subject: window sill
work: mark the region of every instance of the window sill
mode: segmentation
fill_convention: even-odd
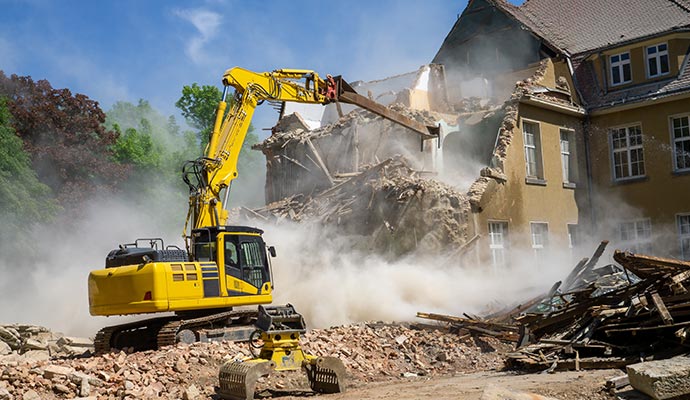
[[[690,169],[684,169],[682,170],[676,170],[672,171],[672,176],[679,176],[690,175]]]
[[[647,181],[649,178],[645,175],[646,176],[642,176],[627,178],[615,180],[613,182],[614,185],[620,185],[640,182]]]
[[[577,186],[576,183],[570,182],[564,182],[563,184],[563,188],[568,189],[576,189]]]
[[[545,186],[547,185],[547,181],[543,179],[539,178],[528,177],[526,178],[525,179],[525,183],[531,185]]]

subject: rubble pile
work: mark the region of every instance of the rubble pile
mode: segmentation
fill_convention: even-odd
[[[93,352],[93,343],[90,339],[65,336],[59,333],[53,332],[44,327],[25,324],[13,324],[11,325],[0,325],[0,362],[32,360],[37,361],[51,358],[84,355]]]
[[[184,399],[208,398],[216,392],[219,366],[226,361],[246,358],[252,354],[247,343],[212,342],[168,347],[160,350],[135,353],[115,352],[100,356],[63,358],[48,360],[0,360],[0,399],[71,399],[81,397],[104,399],[141,398]],[[302,341],[304,350],[315,355],[333,355],[342,359],[348,370],[348,385],[357,386],[368,382],[408,377],[452,374],[457,372],[496,369],[502,365],[502,354],[509,350],[504,344],[492,339],[475,343],[470,340],[460,341],[457,335],[444,330],[413,329],[407,325],[376,323],[361,323],[354,325],[311,331],[304,335]],[[268,380],[260,381],[259,388],[296,389],[306,390],[309,386],[305,375],[297,372],[273,373]]]
[[[309,353],[320,356],[332,355],[341,358],[356,381],[368,381],[397,378],[401,376],[426,376],[445,375],[480,370],[490,370],[502,367],[503,354],[512,347],[492,338],[487,341],[476,342],[470,337],[462,340],[455,334],[443,329],[415,329],[414,325],[373,323],[361,323],[355,325],[312,331],[307,334],[302,342]]]
[[[690,297],[687,288],[690,284],[690,262],[634,254],[615,250],[614,258],[620,266],[613,264],[597,267],[597,263],[607,244],[605,240],[590,259],[584,258],[564,281],[556,283],[547,295],[538,297],[511,311],[486,317],[483,321],[485,328],[497,328],[487,334],[497,337],[509,321],[513,321],[513,332],[520,332],[516,339],[517,351],[507,355],[507,365],[529,369],[564,369],[619,368],[644,360],[662,359],[688,352],[685,341],[690,330]]]
[[[369,168],[328,189],[311,196],[296,195],[254,210],[240,209],[242,219],[280,221],[284,219],[301,222],[311,222],[338,227],[340,234],[356,235],[362,238],[360,244],[353,243],[353,248],[398,256],[417,250],[432,252],[460,248],[469,241],[468,223],[470,208],[465,196],[449,186],[434,180],[424,178],[423,174],[411,168],[402,157],[394,157]]]

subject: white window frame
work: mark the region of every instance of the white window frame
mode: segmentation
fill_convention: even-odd
[[[577,223],[567,223],[568,248],[569,247],[571,249],[575,248],[578,244],[578,239],[579,233],[578,231],[579,227]]]
[[[541,125],[539,121],[530,120],[526,119],[522,119],[523,143],[525,162],[526,177],[529,179],[533,179],[544,180],[544,173],[542,161],[541,129]],[[531,144],[528,143],[528,134],[525,128],[526,124],[536,126],[536,132],[530,134],[532,135],[533,139]],[[530,151],[532,151],[534,158],[533,162],[530,161]],[[534,171],[532,171],[532,165],[534,165]]]
[[[620,241],[620,246],[626,250],[635,253],[639,253],[648,254],[652,253],[653,246],[652,235],[652,226],[650,218],[640,218],[642,219],[622,220],[617,223],[618,237]],[[624,224],[632,228],[630,231],[632,237],[627,238],[623,237],[624,230],[623,232]],[[642,231],[645,235],[640,235]]]
[[[532,248],[538,265],[541,263],[543,258],[543,254],[546,252],[549,247],[549,230],[547,222],[539,221],[530,221],[530,228],[531,240]],[[545,230],[541,232],[535,232],[535,226],[545,227]],[[539,243],[537,239],[537,235],[541,235],[541,243]]]
[[[644,143],[644,135],[641,123],[637,122],[622,126],[612,127],[609,128],[609,139],[611,166],[611,172],[613,180],[617,182],[642,178],[646,176],[646,172],[643,141]],[[626,171],[621,172],[627,172],[627,176],[617,176],[617,155],[624,156],[627,161],[620,164],[625,166]],[[637,163],[641,165],[641,173],[633,175],[633,163],[632,159],[633,154],[639,154]],[[614,135],[619,133],[622,129],[624,132],[624,146],[617,148],[614,147],[619,139],[614,139]],[[631,132],[633,128],[639,128],[639,143],[633,143]]]
[[[508,236],[509,234],[507,221],[491,220],[488,223],[489,236],[490,240],[489,247],[491,252],[493,269],[496,271],[507,266],[507,259],[506,255],[509,245]],[[496,230],[491,228],[500,228]]]
[[[686,142],[690,143],[690,114],[686,113],[686,114],[669,115],[669,128],[672,147],[672,159],[673,171],[678,172],[690,171],[690,159],[683,168],[679,168],[678,159],[677,144]],[[688,132],[688,136],[682,136],[679,138],[675,138],[674,120],[686,118],[685,125],[681,125],[681,135],[684,131]]]
[[[609,56],[609,74],[610,78],[611,86],[616,86],[626,84],[632,82],[632,71],[630,53],[629,51],[615,54]],[[614,82],[614,72],[617,68],[620,78],[620,82]],[[625,80],[625,76],[624,72],[626,65],[630,75],[628,80]]]
[[[685,213],[681,214],[676,214],[676,220],[678,232],[681,259],[686,261],[690,261],[690,213]],[[686,219],[686,221],[682,220]]]
[[[559,139],[561,159],[563,184],[575,184],[575,162],[574,155],[575,157],[574,146],[574,130],[561,127],[559,130]],[[566,141],[562,140],[564,135],[566,136]],[[563,145],[565,141],[566,145]]]
[[[668,51],[668,43],[660,43],[655,45],[645,47],[645,62],[647,74],[647,78],[652,78],[667,75],[670,73],[670,59]],[[662,65],[661,61],[664,56],[666,59],[666,66],[667,70],[664,72],[661,71],[661,67]],[[657,69],[657,74],[652,74],[650,63],[651,61],[653,61]],[[661,50],[658,48],[665,47],[665,49]]]

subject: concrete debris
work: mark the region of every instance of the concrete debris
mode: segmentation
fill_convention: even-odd
[[[426,253],[461,248],[470,238],[468,227],[470,207],[467,197],[450,186],[434,180],[424,178],[422,173],[411,168],[404,159],[396,156],[351,176],[334,186],[311,196],[296,195],[254,210],[238,210],[242,219],[254,220],[258,219],[280,221],[284,219],[301,222],[317,222],[338,228],[340,234],[350,234],[362,238],[358,244],[353,238],[353,248],[398,257],[419,249]]]
[[[32,363],[58,357],[67,357],[87,355],[93,352],[93,341],[86,338],[66,337],[59,333],[53,332],[44,327],[24,324],[0,325],[0,362]]]
[[[646,394],[656,400],[662,400],[676,398],[687,398],[690,394],[690,358],[683,356],[664,360],[639,363],[627,366],[627,372],[631,386],[637,390]]]
[[[71,399],[78,398],[119,399],[128,398],[195,399],[210,398],[214,395],[219,365],[229,359],[241,359],[251,355],[247,343],[211,342],[169,347],[156,351],[133,353],[120,352],[84,358],[64,358],[26,363],[7,362],[0,360],[0,399]],[[308,331],[302,339],[304,350],[317,356],[327,355],[340,357],[346,366],[353,385],[361,385],[370,381],[395,380],[405,376],[434,376],[481,370],[497,369],[502,366],[502,356],[511,348],[495,339],[483,340],[478,347],[469,336],[463,340],[443,327],[431,329],[417,329],[412,325],[376,322]],[[274,374],[265,382],[261,382],[259,390],[278,387],[306,391],[309,385],[304,374],[284,372]]]

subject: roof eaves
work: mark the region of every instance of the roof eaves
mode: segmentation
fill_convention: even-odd
[[[578,58],[587,58],[592,55],[599,52],[616,47],[620,47],[635,43],[644,41],[672,33],[685,32],[690,32],[690,24],[682,26],[673,28],[669,30],[652,34],[629,39],[620,42],[612,43],[602,46],[596,48],[590,49],[573,54],[573,57]]]

